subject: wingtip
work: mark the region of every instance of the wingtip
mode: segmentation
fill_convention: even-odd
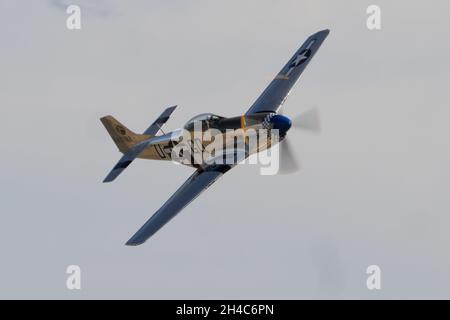
[[[330,29],[324,29],[320,31],[319,30],[318,34],[322,34],[327,35],[330,33]]]
[[[105,179],[101,182],[106,183],[108,183],[113,181],[116,177],[114,176],[110,173],[104,178]]]
[[[145,242],[135,242],[131,240],[128,241],[124,244],[127,246],[135,247],[140,245],[144,243]]]
[[[330,31],[330,29],[324,29],[322,30],[321,30],[313,34],[309,37],[309,39],[313,38],[317,38],[324,39],[329,35]]]
[[[129,239],[126,243],[125,245],[128,246],[137,246],[141,245],[145,243],[147,239],[144,239],[141,237],[135,235]]]

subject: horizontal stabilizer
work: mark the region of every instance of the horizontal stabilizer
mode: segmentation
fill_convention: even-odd
[[[168,120],[173,112],[176,108],[178,106],[173,106],[164,110],[163,112],[152,124],[144,133],[145,135],[149,135],[154,136]]]
[[[104,183],[114,181],[112,180],[116,179],[119,174],[130,165],[133,160],[152,142],[152,138],[148,140],[144,141],[131,148],[128,152],[123,155],[119,161],[113,168],[107,176],[103,181]]]

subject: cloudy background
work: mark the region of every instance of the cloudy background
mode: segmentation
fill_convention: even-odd
[[[1,112],[0,229],[0,298],[277,298],[450,298],[449,210],[450,114],[449,98],[450,68],[450,6],[448,1],[315,1],[126,1],[50,0],[32,1],[0,0],[0,108]],[[166,163],[138,160],[113,184],[100,183],[121,155],[97,118],[110,113],[136,131],[143,131],[167,105],[180,105],[165,128],[175,129],[196,113],[211,112],[230,117],[244,112],[309,34],[328,27],[332,32],[305,72],[284,106],[289,117],[315,106],[320,107],[323,131],[318,135],[292,131],[289,135],[302,162],[303,171],[290,176],[261,176],[256,166],[241,166],[231,171],[143,246],[128,248],[124,244],[190,174],[192,169]],[[67,31],[65,8],[72,3],[82,7],[82,31]],[[366,6],[375,3],[382,8],[382,31],[369,31],[366,27]],[[66,290],[66,266],[75,264],[82,268],[82,291]],[[366,287],[366,268],[374,263],[382,269],[382,290],[370,292]]]

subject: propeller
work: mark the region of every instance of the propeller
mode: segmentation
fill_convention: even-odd
[[[279,174],[291,174],[299,171],[300,167],[299,161],[293,151],[292,145],[290,142],[288,136],[282,141],[280,143],[280,157]],[[297,116],[292,119],[292,127],[298,129],[309,131],[315,133],[320,133],[320,119],[318,109],[317,107],[313,107]],[[281,114],[283,114],[283,109],[281,109]]]
[[[287,174],[291,174],[296,172],[300,170],[300,165],[294,152],[291,144],[287,137],[282,141],[280,142],[279,146],[280,150],[280,154],[279,169],[278,173],[283,175]]]
[[[313,107],[313,108],[304,112],[292,119],[293,126],[294,128],[301,129],[309,131],[316,133],[320,133],[320,119],[318,109],[317,107]]]

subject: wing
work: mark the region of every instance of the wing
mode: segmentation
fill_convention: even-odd
[[[283,103],[292,88],[300,76],[323,42],[329,34],[329,30],[323,30],[309,37],[300,48],[288,62],[254,103],[247,112],[246,115],[262,112],[277,112]]]
[[[188,179],[164,204],[136,233],[125,245],[136,246],[142,244],[173,218],[186,206],[231,168],[231,166],[225,165],[212,165],[202,170],[197,170]]]

